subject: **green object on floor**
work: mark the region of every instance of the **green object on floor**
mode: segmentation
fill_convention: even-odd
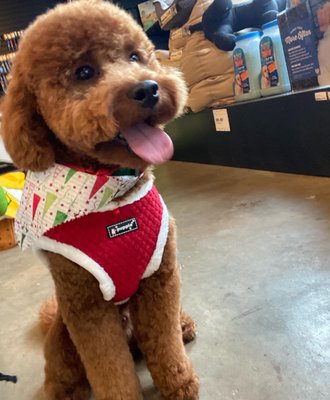
[[[7,198],[6,194],[3,188],[0,185],[0,216],[1,216],[5,215],[9,202]]]

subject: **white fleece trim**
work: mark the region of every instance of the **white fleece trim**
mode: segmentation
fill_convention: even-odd
[[[116,292],[115,287],[111,278],[102,267],[87,255],[74,247],[43,236],[36,241],[34,245],[35,250],[44,250],[52,252],[61,255],[82,267],[92,274],[99,282],[99,286],[104,298],[104,300],[109,301],[114,297]]]
[[[113,211],[113,210],[133,203],[141,199],[146,196],[148,192],[152,189],[153,185],[153,180],[149,180],[137,190],[136,191],[134,190],[123,198],[121,201],[120,197],[118,200],[115,199],[110,202],[109,205],[103,207],[102,210],[96,210],[93,212],[100,212]]]
[[[167,241],[169,228],[169,217],[167,208],[161,196],[159,195],[163,208],[162,220],[159,234],[155,250],[147,267],[141,279],[144,279],[149,277],[155,272],[159,269],[162,259],[164,251],[165,246]]]

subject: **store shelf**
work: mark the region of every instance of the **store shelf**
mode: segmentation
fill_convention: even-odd
[[[172,138],[175,146],[175,160],[257,169],[324,176],[330,176],[330,100],[322,101],[317,101],[315,96],[320,93],[326,97],[330,87],[323,87],[300,92],[287,94],[236,104],[226,107],[228,113],[231,132],[216,132],[213,115],[211,108],[195,114],[187,114],[168,125],[166,129]]]

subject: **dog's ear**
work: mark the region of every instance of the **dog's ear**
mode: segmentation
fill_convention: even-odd
[[[42,117],[37,111],[37,105],[35,96],[28,88],[25,82],[23,73],[20,69],[20,65],[16,65],[13,71],[13,77],[9,85],[2,107],[2,113],[1,134],[6,148],[14,163],[18,167],[25,170],[41,171],[46,169],[54,163],[55,156],[49,138],[49,130]]]

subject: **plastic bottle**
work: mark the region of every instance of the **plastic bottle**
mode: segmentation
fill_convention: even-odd
[[[235,74],[233,83],[234,95],[236,101],[244,101],[260,97],[259,81],[260,63],[259,51],[260,33],[259,31],[251,31],[238,36],[236,39],[236,46],[233,52],[234,74]]]
[[[260,85],[260,91],[262,96],[267,96],[287,92],[291,90],[291,86],[289,78],[283,49],[277,19],[262,25],[263,35],[260,41],[260,58],[261,68],[259,77]]]

